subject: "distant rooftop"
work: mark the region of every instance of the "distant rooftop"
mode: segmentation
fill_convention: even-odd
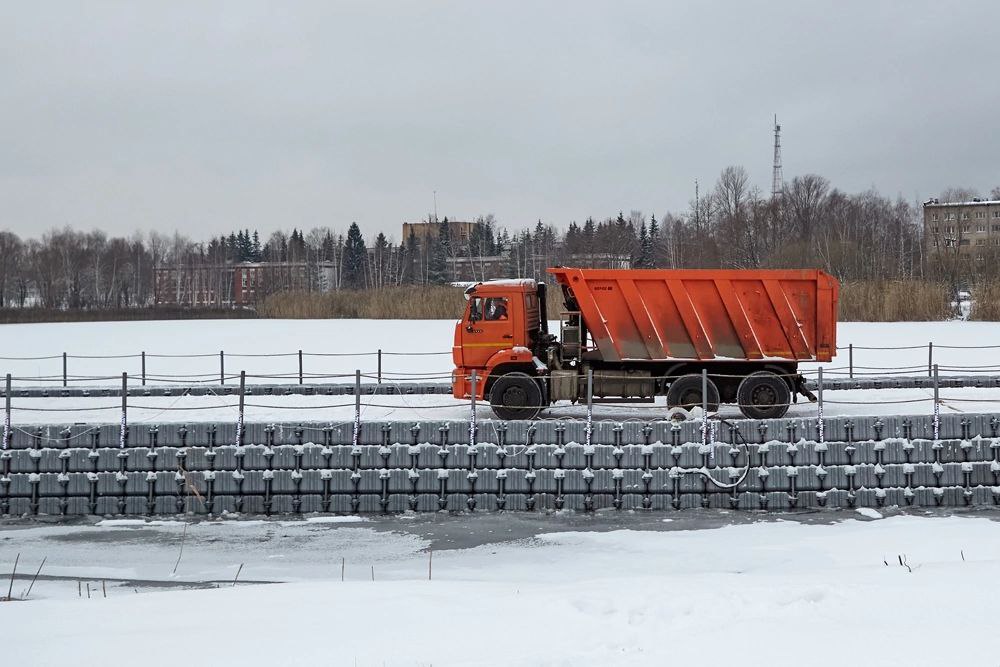
[[[922,206],[927,207],[933,206],[942,207],[950,206],[955,207],[965,206],[986,205],[1000,205],[1000,200],[992,199],[974,198],[970,201],[956,202],[939,202],[939,200],[935,198],[931,198],[924,202]]]

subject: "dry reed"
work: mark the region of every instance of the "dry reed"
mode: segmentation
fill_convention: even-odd
[[[973,303],[969,319],[987,321],[1000,321],[1000,283],[995,282],[977,284],[972,290]]]
[[[351,319],[459,319],[464,309],[463,289],[446,286],[405,286],[378,290],[348,290],[326,293],[289,292],[269,296],[258,309],[259,316],[269,318],[308,319],[316,318]]]
[[[916,280],[898,281],[868,281],[848,282],[841,284],[838,321],[862,321],[873,322],[896,321],[938,321],[947,319],[952,313],[949,303],[947,288],[942,284]]]

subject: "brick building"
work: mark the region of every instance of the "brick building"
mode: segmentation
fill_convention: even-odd
[[[219,265],[202,265],[185,267],[157,267],[154,272],[154,305],[173,305],[189,307],[229,307],[235,305],[234,297],[233,266]]]
[[[191,307],[239,307],[250,306],[270,294],[287,291],[328,292],[337,286],[336,264],[331,262],[260,262],[229,265],[208,265],[181,267],[160,267],[155,270],[155,304]]]

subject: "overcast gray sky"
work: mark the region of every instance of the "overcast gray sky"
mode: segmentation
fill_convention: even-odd
[[[743,164],[761,189],[770,190],[773,113],[783,126],[784,177],[813,172],[852,192],[873,187],[912,200],[961,184],[987,191],[1000,184],[1000,40],[1000,2],[531,2],[82,2],[1,2],[0,6],[0,226],[31,237],[61,225],[119,233],[153,229],[204,238],[239,227],[265,230],[326,225],[343,230],[355,219],[368,235],[382,228],[398,238],[400,221],[425,217],[437,190],[439,215],[465,219],[489,212],[513,229],[541,220],[558,224],[635,209],[660,213],[686,209],[696,179],[709,188],[725,165]]]

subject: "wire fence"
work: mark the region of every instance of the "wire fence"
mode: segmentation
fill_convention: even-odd
[[[177,396],[170,405],[154,405],[130,400],[127,373],[121,376],[120,403],[109,403],[90,406],[26,406],[13,404],[13,377],[6,375],[4,432],[1,449],[9,448],[14,430],[21,430],[13,425],[13,413],[40,414],[65,413],[70,414],[93,415],[120,412],[121,446],[127,446],[130,409],[156,413],[139,422],[149,424],[168,413],[193,413],[218,410],[233,411],[231,416],[238,425],[237,433],[241,432],[248,408],[294,413],[353,408],[354,439],[356,445],[364,410],[371,408],[394,409],[410,407],[418,411],[466,410],[471,442],[475,442],[475,434],[478,427],[477,404],[481,401],[480,380],[476,371],[464,378],[469,390],[464,399],[452,399],[412,406],[405,405],[405,393],[400,392],[404,405],[382,402],[374,397],[366,398],[362,388],[362,372],[355,370],[352,401],[299,404],[258,402],[253,393],[247,391],[246,381],[249,376],[244,372],[239,373],[238,393],[225,395],[213,394],[216,398],[229,400],[198,405],[177,405],[186,395]],[[942,379],[936,364],[932,369],[932,395],[912,398],[887,398],[876,401],[830,400],[824,396],[824,368],[817,369],[814,419],[822,442],[826,405],[906,405],[929,404],[935,441],[939,438],[941,407],[958,410],[950,404],[971,403],[1000,406],[1000,398],[974,398],[941,395]],[[663,405],[626,405],[630,411],[652,411],[651,421],[681,418],[700,420],[704,439],[708,442],[711,419],[720,419],[717,405],[710,405],[708,388],[710,381],[708,371],[701,371],[702,391],[700,397],[701,405],[685,405],[678,415],[675,407],[665,411]],[[586,388],[580,402],[585,402],[585,417],[559,416],[557,421],[585,421],[588,446],[591,437],[595,403],[594,372],[590,368],[582,378]],[[737,378],[746,376],[712,374],[713,378]],[[544,409],[553,406],[545,404],[517,407]]]
[[[13,415],[79,414],[84,417],[120,412],[123,433],[127,431],[129,409],[155,414],[143,416],[148,423],[168,414],[190,414],[222,410],[231,411],[241,425],[248,409],[276,411],[291,414],[352,408],[356,430],[365,410],[409,408],[432,415],[441,410],[467,410],[471,430],[476,429],[477,390],[466,400],[447,399],[407,406],[403,387],[455,380],[453,367],[416,371],[385,367],[384,360],[412,357],[429,358],[451,356],[451,351],[387,351],[381,349],[361,352],[329,352],[225,353],[175,354],[142,352],[135,354],[84,355],[65,353],[37,356],[0,356],[0,362],[62,361],[61,372],[35,375],[8,374],[3,447],[8,447]],[[806,368],[781,376],[807,376],[818,388],[815,419],[822,425],[825,406],[852,406],[877,404],[908,406],[927,405],[937,424],[942,405],[975,403],[1000,405],[1000,399],[941,396],[941,373],[985,376],[1000,373],[1000,362],[971,365],[935,363],[935,350],[997,350],[1000,345],[941,345],[930,342],[926,345],[888,346],[838,346],[837,351],[848,358],[838,366]],[[120,381],[122,385],[120,403],[104,403],[92,406],[12,405],[12,384],[77,386]],[[832,400],[824,396],[824,379],[904,378],[925,372],[932,381],[932,395],[911,398],[887,397],[876,400]],[[246,380],[306,384],[351,381],[356,382],[353,400],[319,403],[261,402],[253,390],[246,391]],[[911,363],[901,366],[855,364],[855,352],[876,353],[927,351],[927,363]],[[74,359],[82,362],[138,360],[140,373],[92,374],[70,372]],[[181,387],[171,405],[156,405],[129,397],[130,384],[144,387],[151,384]],[[375,363],[373,370],[346,372],[319,372],[306,366],[309,359],[360,359]],[[187,359],[203,360],[217,359],[218,367],[208,372],[179,373],[170,368],[149,372],[147,360],[165,360],[168,365]],[[177,404],[185,396],[182,385],[202,387],[225,386],[226,395],[217,397],[223,401],[190,406]],[[292,364],[289,370],[252,373],[227,371],[227,360],[230,366],[249,360],[275,359]],[[362,378],[378,384],[398,385],[404,405],[365,395],[361,391]],[[585,418],[559,417],[563,420],[585,419],[588,425],[593,421],[594,397],[592,377],[587,377]],[[628,405],[629,411],[666,419],[664,405]],[[641,380],[665,383],[681,376],[649,374]],[[739,378],[743,376],[712,373],[712,378]],[[621,379],[636,380],[634,375],[621,374]],[[615,379],[615,375],[605,372],[602,379]],[[704,416],[708,414],[708,404],[702,406]],[[476,381],[475,372],[465,382]],[[544,405],[527,407],[549,408]]]
[[[271,370],[251,373],[247,376],[256,380],[277,380],[305,384],[309,381],[333,380],[353,377],[351,369],[335,372],[319,372],[307,362],[311,359],[365,359],[375,364],[365,372],[379,382],[389,379],[396,381],[419,381],[450,378],[452,370],[448,368],[419,371],[386,367],[390,357],[394,367],[400,358],[449,357],[452,351],[402,351],[377,349],[357,352],[311,352],[303,350],[268,353],[227,352],[221,349],[218,353],[159,353],[142,351],[134,354],[72,354],[67,352],[36,356],[0,356],[0,363],[16,364],[28,362],[61,361],[61,371],[35,374],[13,373],[17,382],[44,384],[60,384],[64,387],[89,383],[114,381],[120,377],[121,368],[110,374],[73,372],[74,361],[133,361],[139,364],[129,372],[131,381],[145,387],[148,383],[175,384],[224,384],[234,381],[239,375],[227,370],[234,360],[281,360],[282,364],[289,362],[288,370]],[[1000,349],[1000,345],[946,345],[929,342],[927,344],[895,346],[848,345],[836,348],[842,359],[846,353],[846,363],[824,370],[828,375],[855,378],[925,373],[931,378],[935,366],[944,374],[1000,373],[1000,363],[973,365],[946,363],[936,355],[936,350],[975,350],[987,351]],[[856,363],[856,353],[880,353],[927,350],[926,362],[892,366]],[[169,365],[182,360],[203,360],[216,359],[215,369],[207,371],[202,363],[200,372],[182,374],[153,369],[148,362],[164,359]],[[817,369],[802,369],[802,374],[815,375]]]
[[[353,372],[326,373],[307,370],[307,359],[370,359],[376,366],[370,371],[380,383],[384,377],[399,379],[441,377],[450,377],[450,371],[418,372],[395,371],[384,368],[384,358],[389,357],[437,357],[452,356],[452,351],[386,351],[379,349],[373,351],[355,352],[310,352],[302,350],[291,352],[261,353],[237,353],[221,350],[217,353],[176,354],[140,352],[135,354],[111,354],[103,355],[62,353],[53,355],[31,356],[0,356],[0,361],[10,364],[44,361],[61,361],[61,373],[40,374],[32,376],[14,374],[18,382],[59,383],[64,387],[75,384],[116,380],[121,372],[109,375],[72,373],[72,361],[138,361],[138,372],[129,373],[132,380],[144,387],[148,383],[215,383],[223,385],[239,376],[226,370],[227,360],[264,359],[298,360],[292,371],[251,374],[254,379],[278,379],[305,384],[307,380],[322,380],[353,377]],[[201,360],[217,359],[217,371],[182,374],[175,374],[151,371],[148,365],[149,360],[167,360],[170,364],[180,360]]]

